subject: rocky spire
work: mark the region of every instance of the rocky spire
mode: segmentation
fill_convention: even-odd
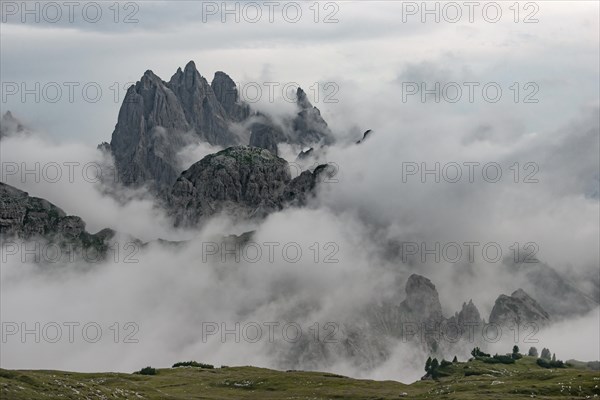
[[[534,323],[540,325],[545,325],[549,323],[550,317],[548,313],[532,298],[522,289],[518,289],[517,291],[513,292],[511,296],[501,295],[498,297],[490,314],[489,322],[501,325],[509,326],[529,324]]]
[[[179,70],[173,75],[167,85],[176,95],[180,101],[185,114],[186,119],[197,135],[212,145],[231,146],[237,144],[239,141],[236,135],[229,131],[227,113],[215,95],[211,87],[206,80],[198,71],[194,62],[190,61],[185,67],[183,71]]]
[[[406,284],[406,298],[399,306],[411,322],[420,322],[439,321],[443,318],[441,305],[438,293],[434,284],[429,279],[413,273],[409,278]]]
[[[0,138],[11,135],[20,133],[25,131],[25,128],[21,122],[13,116],[13,115],[10,111],[6,111],[0,120]]]
[[[249,129],[251,133],[249,143],[250,146],[264,148],[276,155],[278,154],[278,144],[287,141],[287,138],[282,129],[278,126],[267,116],[258,112],[254,117],[255,121],[250,124]]]
[[[115,161],[120,180],[125,185],[139,185],[147,183],[158,189],[172,184],[178,176],[176,152],[183,142],[182,135],[190,129],[180,102],[175,94],[166,86],[162,80],[151,71],[147,70],[139,81],[128,89],[119,113],[118,120],[113,133],[110,145]]]
[[[117,124],[113,133],[110,148],[114,157],[121,182],[129,187],[147,184],[160,191],[171,186],[181,172],[177,154],[194,135],[200,139],[214,145],[231,146],[239,142],[238,137],[229,130],[229,119],[226,112],[217,99],[210,85],[198,72],[194,62],[190,61],[183,70],[179,67],[167,84],[150,70],[146,71],[139,81],[128,89],[119,113]]]
[[[236,122],[240,122],[247,118],[250,114],[250,108],[247,104],[240,102],[239,95],[235,82],[225,73],[221,71],[217,71],[211,83],[211,87],[217,99],[224,109],[230,119]]]
[[[317,108],[311,105],[302,89],[297,89],[298,114],[286,120],[284,129],[275,124],[268,116],[253,119],[256,115],[251,116],[249,106],[241,101],[234,81],[224,72],[218,71],[210,85],[199,73],[194,62],[190,61],[184,68],[179,68],[167,83],[150,70],[146,71],[139,81],[128,89],[120,111],[110,145],[101,148],[112,151],[121,183],[130,186],[148,184],[159,191],[170,188],[182,171],[177,155],[185,145],[196,139],[215,145],[227,147],[248,143],[253,146],[265,148],[276,154],[278,143],[285,142],[309,147],[332,143],[331,133]],[[249,122],[245,127],[250,131],[250,137],[243,137],[244,131],[236,123]]]
[[[301,110],[308,109],[312,109],[313,107],[309,100],[308,99],[306,94],[302,88],[298,87],[297,89],[296,96],[296,102],[298,106]]]
[[[296,104],[300,110],[292,122],[294,134],[290,141],[305,146],[309,146],[315,144],[321,144],[328,145],[333,143],[333,136],[327,124],[321,115],[320,111],[317,107],[313,107],[307,97],[306,93],[299,87],[296,94]]]

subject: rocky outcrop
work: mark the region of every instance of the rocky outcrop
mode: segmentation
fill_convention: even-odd
[[[481,330],[484,326],[484,322],[479,311],[473,302],[470,299],[468,303],[464,302],[460,311],[446,321],[446,325],[448,332],[456,333],[456,337],[459,337],[463,339],[465,343],[471,343],[474,338],[481,337]]]
[[[534,323],[542,326],[547,325],[550,321],[550,316],[541,306],[522,289],[518,289],[517,291],[513,292],[511,296],[501,295],[498,297],[490,314],[489,322],[504,326],[521,326]]]
[[[600,300],[599,295],[595,295],[592,288],[600,286],[598,274],[591,274],[586,281],[589,285],[585,290],[572,282],[581,280],[561,273],[544,262],[525,262],[515,263],[511,257],[504,260],[503,265],[510,274],[519,276],[522,283],[522,288],[533,297],[552,317],[557,319],[570,317],[574,315],[584,315],[599,306]]]
[[[305,171],[295,179],[291,179],[288,163],[265,149],[246,146],[237,146],[207,156],[182,173],[172,188],[168,201],[171,212],[175,219],[175,226],[193,226],[211,216],[221,213],[237,218],[262,218],[272,212],[280,210],[285,206],[303,206],[314,192],[320,176],[328,171],[327,166],[319,166],[313,171]]]
[[[170,188],[181,172],[176,154],[193,138],[204,141],[214,145],[229,146],[239,143],[238,136],[229,130],[230,121],[227,112],[216,96],[211,86],[198,72],[194,63],[190,61],[183,70],[178,69],[168,82],[163,81],[151,71],[146,71],[141,80],[129,88],[119,112],[118,121],[112,136],[110,148],[114,157],[120,180],[125,186],[135,186],[146,184],[155,189],[160,190]],[[222,98],[227,101],[227,95]]]
[[[110,144],[106,142],[102,142],[97,146],[97,150],[98,150],[102,153],[106,154],[110,154],[111,152],[111,148]]]
[[[6,112],[0,119],[0,139],[4,137],[11,136],[15,134],[19,134],[25,132],[26,130],[25,126],[17,119],[14,117],[10,111],[6,111]]]
[[[266,116],[262,114],[257,114],[254,121],[250,124],[249,128],[251,133],[249,142],[250,146],[266,149],[276,155],[278,154],[278,144],[288,141],[282,129],[279,127]]]
[[[366,131],[365,131],[363,135],[362,139],[359,140],[355,143],[358,144],[359,144],[363,142],[372,134],[372,130],[370,129]]]
[[[413,273],[409,278],[406,284],[406,298],[400,305],[401,312],[407,317],[409,321],[418,323],[427,322],[439,322],[443,318],[441,305],[438,293],[433,283],[429,279]]]
[[[308,158],[314,154],[314,148],[310,147],[310,148],[303,150],[298,154],[297,159],[298,160],[303,160]]]
[[[250,125],[251,134],[250,141],[250,146],[263,147],[277,155],[277,145],[280,143],[287,143],[299,145],[305,147],[329,145],[333,143],[333,136],[326,122],[322,117],[318,108],[312,106],[305,93],[301,88],[298,88],[296,95],[296,105],[298,109],[297,115],[290,120],[285,121],[289,128],[286,132],[267,117],[263,115],[259,121],[255,122]]]
[[[317,166],[314,170],[308,170],[304,171],[297,177],[292,180],[286,187],[281,197],[280,201],[283,206],[291,206],[302,207],[307,205],[308,201],[316,195],[317,185],[321,182],[327,182],[334,177],[337,171],[336,168],[329,164],[322,164]]]
[[[211,83],[211,87],[217,99],[222,106],[230,120],[236,122],[242,122],[250,116],[250,106],[240,100],[236,84],[227,74],[221,71],[217,71]]]
[[[249,217],[267,214],[279,208],[278,200],[291,179],[286,161],[263,149],[251,147],[232,147],[217,153],[207,156],[182,173],[173,187],[169,201],[175,217],[176,225],[194,225],[206,217],[223,212],[229,215],[239,217]]]
[[[22,191],[11,186],[0,182],[0,235],[4,240],[9,239],[31,240],[40,239],[57,244],[64,248],[68,245],[70,249],[77,250],[92,248],[103,253],[106,249],[106,241],[114,236],[115,232],[108,229],[103,230],[95,234],[88,233],[85,229],[85,224],[82,219],[76,216],[69,216],[61,209],[46,200],[40,198],[29,196],[27,192]]]
[[[182,71],[180,67],[171,78],[167,85],[177,97],[181,103],[187,122],[199,138],[213,145],[230,146],[239,144],[239,138],[228,128],[229,120],[226,110],[217,98],[213,89],[197,70],[194,62],[190,61]],[[222,100],[227,100],[228,96],[224,95]]]
[[[187,120],[182,104],[175,93],[158,77],[151,71],[146,71],[141,80],[129,88],[119,112],[118,121],[112,136],[110,147],[114,158],[120,181],[127,186],[135,186],[147,184],[156,189],[168,187],[175,181],[180,172],[177,167],[176,153],[184,144],[183,133],[190,131],[191,127]]]
[[[382,335],[398,338],[406,339],[407,327],[410,329],[414,328],[413,332],[419,331],[425,326],[435,329],[444,321],[439,296],[434,284],[429,279],[413,273],[408,279],[405,285],[405,295],[403,301],[401,294],[397,293],[393,297],[384,299],[378,304],[373,305],[365,312],[368,317],[370,328]]]
[[[294,135],[291,140],[295,143],[305,146],[309,146],[315,144],[320,144],[329,145],[333,143],[333,136],[327,124],[321,115],[320,111],[317,107],[313,107],[307,97],[306,93],[299,87],[296,94],[299,111],[292,123]]]
[[[480,324],[483,322],[478,309],[470,299],[468,303],[463,303],[461,311],[457,313],[452,317],[450,319],[451,322],[454,322],[460,326],[465,326],[469,324]]]
[[[129,88],[119,112],[118,120],[109,146],[101,146],[105,150],[110,150],[114,158],[120,182],[126,186],[147,185],[156,192],[169,191],[181,173],[180,163],[177,156],[184,146],[194,141],[202,141],[224,147],[248,144],[266,149],[276,155],[279,142],[303,145],[320,144],[329,144],[333,142],[331,133],[319,110],[311,105],[302,89],[297,90],[297,104],[299,111],[294,117],[285,120],[285,128],[274,123],[268,116],[252,112],[248,104],[241,101],[234,81],[225,72],[217,71],[210,85],[191,60],[182,71],[180,67],[167,83],[163,81],[151,71],[147,71],[137,83]]]

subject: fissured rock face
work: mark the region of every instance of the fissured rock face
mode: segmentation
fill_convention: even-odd
[[[440,321],[443,317],[439,296],[434,284],[428,279],[420,275],[413,274],[409,278],[406,284],[406,299],[401,303],[400,307],[410,318],[414,322],[419,322]]]
[[[221,213],[240,218],[261,218],[288,205],[293,206],[303,206],[314,193],[320,175],[327,171],[327,166],[319,166],[313,171],[305,171],[292,181],[287,161],[265,149],[246,146],[237,146],[207,156],[182,173],[172,188],[168,201],[177,226],[192,226],[211,216]]]
[[[319,110],[311,105],[302,89],[297,90],[297,105],[299,112],[285,121],[285,130],[275,124],[269,116],[252,112],[249,105],[240,100],[235,82],[224,72],[218,71],[210,84],[201,76],[192,60],[183,69],[179,68],[168,82],[163,81],[151,71],[147,71],[137,83],[129,88],[121,107],[110,145],[102,145],[102,149],[110,150],[114,158],[120,181],[126,186],[146,185],[158,192],[168,192],[182,171],[177,155],[187,143],[201,141],[224,147],[250,144],[251,146],[264,148],[276,155],[278,143],[309,145],[317,143],[324,145],[334,142],[331,133]]]
[[[16,134],[20,134],[26,131],[25,127],[19,120],[14,117],[10,111],[6,111],[4,115],[0,119],[0,140],[2,137],[11,136]]]
[[[517,291],[513,292],[511,296],[501,295],[498,297],[491,312],[489,322],[497,324],[507,326],[523,325],[533,323],[541,325],[547,325],[550,321],[550,316],[541,306],[522,289],[518,289]]]
[[[219,71],[215,73],[212,83],[211,81],[211,87],[219,103],[221,104],[227,115],[232,121],[237,122],[243,121],[250,116],[250,106],[240,101],[239,94],[235,83],[226,73]]]
[[[181,172],[177,158],[177,154],[189,140],[190,135],[213,145],[230,146],[239,144],[239,138],[229,130],[229,118],[206,79],[199,74],[194,63],[190,61],[182,72],[180,68],[167,83],[163,81],[151,71],[147,71],[138,83],[129,88],[119,113],[117,124],[113,133],[110,148],[114,157],[121,182],[127,186],[147,184],[156,189],[170,188]]]
[[[125,186],[135,186],[147,183],[156,188],[162,188],[170,186],[178,176],[179,172],[177,168],[176,153],[184,144],[183,135],[192,129],[186,118],[181,101],[173,91],[159,78],[151,71],[147,71],[140,81],[128,89],[126,96],[119,112],[118,121],[112,136],[110,148],[114,157],[120,180]]]
[[[46,200],[40,198],[29,196],[27,192],[22,191],[11,186],[0,182],[0,236],[6,239],[11,238],[26,240],[40,238],[61,245],[69,243],[74,250],[83,248],[94,247],[98,250],[104,250],[104,240],[113,236],[114,232],[106,230],[94,235],[89,233],[85,230],[85,224],[82,219],[76,216],[67,216],[64,211]]]

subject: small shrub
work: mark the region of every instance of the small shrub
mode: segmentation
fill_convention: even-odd
[[[538,358],[536,362],[538,366],[542,367],[543,368],[566,368],[565,364],[561,360],[551,361],[550,359],[550,361],[544,358]]]
[[[138,373],[141,375],[156,375],[157,373],[156,369],[149,366],[148,367],[142,368]]]
[[[214,367],[213,365],[201,363],[194,361],[188,361],[184,362],[178,362],[173,365],[172,368],[182,367],[186,367],[186,366],[202,368],[207,369],[213,369]]]
[[[512,355],[495,355],[493,358],[498,360],[500,363],[507,364],[511,364],[515,362],[515,360]]]
[[[440,367],[445,367],[453,364],[451,363],[453,362],[450,362],[444,359],[443,358],[440,364]]]
[[[490,357],[490,354],[485,353],[481,351],[479,347],[475,347],[472,351],[471,353],[475,358],[480,357]]]
[[[510,364],[515,363],[515,361],[512,357],[512,355],[499,355],[497,354],[492,357],[477,357],[477,359],[489,364]]]

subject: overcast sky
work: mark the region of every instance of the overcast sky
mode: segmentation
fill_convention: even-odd
[[[456,103],[433,104],[433,112],[454,118],[466,115],[475,120],[481,116],[508,115],[512,128],[532,132],[554,126],[576,115],[582,107],[598,104],[598,3],[590,1],[571,2],[537,2],[527,8],[522,4],[515,24],[515,10],[500,1],[502,14],[496,23],[496,7],[480,5],[471,10],[460,2],[460,18],[455,7],[438,4],[439,16],[424,13],[419,3],[380,1],[302,3],[302,15],[297,19],[296,3],[283,3],[270,9],[268,3],[257,2],[258,9],[237,2],[238,14],[226,14],[220,2],[158,1],[122,2],[117,16],[113,2],[81,3],[70,9],[59,2],[60,8],[42,2],[28,15],[20,2],[2,1],[1,49],[2,111],[10,110],[27,123],[59,140],[66,138],[91,144],[109,140],[127,84],[138,80],[148,68],[167,81],[178,67],[194,59],[201,74],[210,81],[215,71],[224,70],[237,82],[257,82],[263,90],[262,107],[272,107],[265,82],[298,83],[315,99],[314,84],[332,82],[336,85],[321,89],[319,101],[315,101],[332,125],[343,135],[355,124],[360,128],[381,128],[383,120],[393,119],[401,134],[415,134],[400,128],[432,113],[431,104],[421,104],[418,93],[402,103],[403,82],[442,83],[455,82],[462,86],[464,96]],[[497,81],[503,91],[501,101],[492,104],[482,97],[482,85]],[[515,81],[519,84],[521,102],[529,93],[538,103],[514,103],[515,90],[510,88]],[[474,103],[469,103],[466,82],[480,82],[474,93]],[[101,87],[102,95],[97,102],[87,101],[82,90],[87,83],[89,99],[96,99],[96,87]],[[39,94],[40,102],[30,93],[22,100],[23,84]],[[256,96],[253,84],[246,87],[247,98]],[[76,82],[71,103],[69,97],[69,82]],[[62,95],[54,104],[57,86],[61,87]],[[326,94],[339,103],[324,102]],[[285,101],[280,98],[274,103],[283,108]],[[232,2],[226,6],[235,11],[236,3]],[[283,94],[280,89],[275,91],[277,98]],[[103,14],[96,18],[99,7]]]

